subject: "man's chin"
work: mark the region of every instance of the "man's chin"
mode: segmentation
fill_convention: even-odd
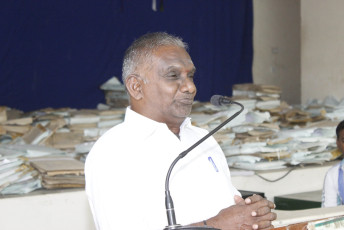
[[[178,117],[186,119],[185,118],[189,116],[190,116],[191,112],[191,108],[189,109],[180,110],[177,115]]]
[[[184,118],[184,119],[190,115],[192,110],[192,104],[186,104],[178,103],[180,104],[175,104],[173,108],[173,110],[170,110],[171,112],[175,117]]]

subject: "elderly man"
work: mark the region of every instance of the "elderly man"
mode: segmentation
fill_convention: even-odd
[[[186,44],[179,38],[165,33],[159,32],[144,35],[135,41],[126,51],[123,64],[123,80],[130,98],[130,105],[126,111],[124,122],[112,128],[97,141],[87,158],[85,167],[86,179],[86,190],[96,225],[98,230],[131,229],[145,229],[154,230],[163,229],[167,224],[164,193],[165,177],[170,165],[179,154],[207,134],[206,130],[193,126],[188,116],[191,111],[196,89],[194,82],[194,77],[196,69],[188,53]],[[276,220],[276,214],[270,211],[275,207],[273,203],[257,195],[252,196],[243,201],[239,193],[231,183],[230,172],[224,154],[214,138],[211,137],[194,149],[175,166],[170,179],[170,186],[173,197],[177,220],[178,224],[197,226],[207,225],[224,230],[229,229],[272,229],[271,221]]]

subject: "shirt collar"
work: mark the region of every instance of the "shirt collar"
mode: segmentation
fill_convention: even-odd
[[[189,117],[187,117],[183,122],[180,127],[180,132],[181,132],[186,128],[190,126],[191,126],[191,118]]]
[[[130,124],[138,127],[142,127],[145,128],[146,131],[154,129],[161,127],[161,128],[165,128],[169,130],[166,124],[164,123],[158,122],[144,116],[132,110],[131,109],[129,105],[126,110],[124,121],[125,122],[131,121],[130,122]],[[189,117],[187,117],[183,122],[180,127],[180,133],[182,133],[184,129],[190,126],[191,124],[191,118]]]

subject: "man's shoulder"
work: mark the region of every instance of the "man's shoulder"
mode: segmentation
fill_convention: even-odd
[[[130,141],[129,135],[122,131],[126,129],[122,122],[107,131],[96,141],[88,155],[89,160],[90,159],[110,159],[114,157],[114,153],[118,152],[122,152],[124,148],[125,149],[128,148]]]
[[[122,140],[127,138],[125,137],[128,136],[128,130],[126,130],[125,125],[122,123],[119,124],[113,127],[108,130],[102,135],[99,137],[95,144],[95,146],[104,145],[111,145],[115,144],[117,145],[123,142]]]

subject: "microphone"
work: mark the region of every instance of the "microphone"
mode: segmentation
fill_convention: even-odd
[[[239,104],[237,103],[236,103],[228,98],[229,97],[218,95],[213,95],[210,100],[211,104],[216,106],[220,106],[228,104],[234,104],[232,103]]]
[[[198,227],[192,226],[184,226],[177,224],[176,219],[174,207],[172,198],[170,194],[169,185],[169,181],[172,170],[177,162],[184,157],[192,150],[228,123],[236,117],[243,111],[244,107],[243,105],[237,102],[230,100],[228,97],[217,95],[212,96],[210,101],[212,105],[219,106],[229,104],[235,104],[240,105],[241,109],[226,120],[215,128],[202,138],[190,147],[178,155],[176,159],[171,163],[170,167],[166,176],[165,185],[165,204],[168,222],[168,226],[165,227],[164,230],[180,230],[178,229],[187,230],[202,230],[200,229],[209,230],[221,230],[219,229],[208,226],[202,226]]]

